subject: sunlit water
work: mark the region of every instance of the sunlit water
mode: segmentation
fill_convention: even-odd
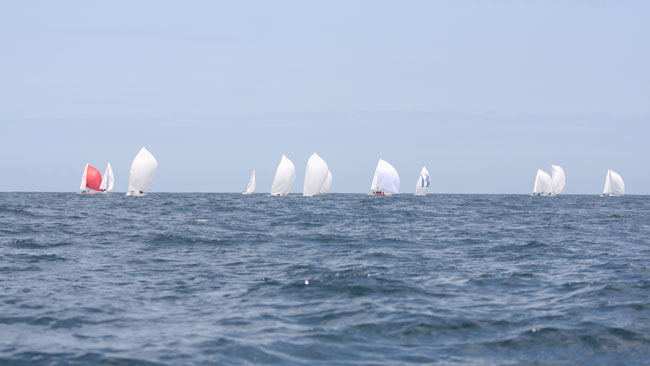
[[[533,197],[521,195],[448,195],[373,197],[362,195],[334,194],[317,197],[222,194],[152,194],[134,199],[118,193],[88,196],[69,193],[1,193],[0,198],[0,364],[60,365],[91,364],[147,365],[262,364],[295,365],[380,365],[429,364],[452,365],[642,365],[650,361],[650,197],[636,196],[605,198],[594,196]]]

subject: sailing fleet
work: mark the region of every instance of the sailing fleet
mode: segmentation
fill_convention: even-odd
[[[157,158],[143,146],[133,160],[130,169],[130,174],[126,196],[145,196],[150,189],[158,167]],[[328,165],[323,158],[315,152],[308,158],[302,195],[308,197],[326,194],[330,191],[332,185],[333,177]],[[373,176],[369,194],[375,196],[388,196],[399,193],[400,185],[400,179],[398,171],[388,162],[380,157]],[[83,171],[79,194],[109,193],[114,187],[114,174],[109,161],[103,175],[92,165],[86,164]],[[562,193],[566,184],[566,176],[563,168],[558,165],[551,165],[551,174],[539,168],[535,178],[532,196],[556,196]],[[284,153],[277,167],[270,192],[271,196],[287,196],[292,191],[296,177],[295,165]],[[610,169],[606,175],[605,185],[601,196],[620,196],[625,194],[625,185],[621,175]],[[423,166],[417,179],[414,195],[419,196],[425,196],[431,184],[430,172]],[[253,168],[247,185],[242,194],[247,195],[254,193],[256,186],[256,174]]]

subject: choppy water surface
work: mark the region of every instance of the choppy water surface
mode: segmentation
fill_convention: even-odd
[[[611,198],[583,196],[538,197],[498,195],[447,195],[376,197],[336,194],[318,197],[217,194],[152,194],[138,199],[117,194],[86,196],[73,194],[0,193],[0,364],[72,365],[81,364],[164,365],[245,364],[316,365],[434,364],[449,365],[585,365],[646,364],[650,358],[650,197],[631,196]]]

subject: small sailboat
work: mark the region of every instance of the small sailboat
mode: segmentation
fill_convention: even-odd
[[[81,183],[80,188],[82,194],[88,194],[97,193],[93,191],[101,191],[101,187],[102,179],[100,171],[94,167],[88,164],[86,164],[83,171]]]
[[[256,185],[256,181],[255,170],[253,169],[247,186],[244,192],[241,193],[245,195],[251,194],[254,192]]]
[[[540,169],[538,169],[535,181],[533,193],[532,195],[537,196],[548,196],[552,195],[553,191],[553,184],[551,176],[546,172]]]
[[[380,158],[374,174],[371,186],[371,191],[370,195],[380,196],[384,196],[399,192],[400,180],[399,176],[395,168],[388,162]]]
[[[156,173],[158,166],[156,158],[144,147],[143,147],[136,156],[133,161],[130,169],[129,186],[126,195],[129,196],[141,196],[146,195],[145,191],[150,189],[150,186]]]
[[[114,185],[114,177],[112,168],[110,163],[109,161],[106,168],[100,185],[100,189],[103,193],[107,193],[111,191],[113,189]]]
[[[430,176],[428,171],[426,167],[424,166],[421,171],[418,180],[416,184],[415,193],[416,196],[423,196],[427,194],[428,189],[430,185]]]
[[[289,194],[292,188],[295,181],[295,167],[292,161],[283,154],[281,161],[277,167],[270,194],[276,196],[285,196]]]
[[[550,175],[546,172],[538,168],[533,193],[534,196],[554,196],[561,193],[564,189],[566,180],[564,171],[562,167],[557,165],[552,165]]]
[[[551,167],[552,169],[551,174],[553,190],[552,196],[553,195],[561,194],[565,187],[565,175],[564,171],[562,167],[557,165],[552,165]]]
[[[621,176],[617,173],[611,170],[608,170],[607,174],[604,188],[602,196],[617,196],[625,194],[625,187],[624,182]]]
[[[327,164],[317,153],[313,153],[308,160],[306,170],[303,191],[303,196],[312,196],[321,194],[323,186],[326,182],[329,173],[329,169]]]
[[[331,171],[328,170],[328,172],[327,177],[322,187],[321,186],[320,195],[328,193],[331,188],[332,182],[332,176]]]

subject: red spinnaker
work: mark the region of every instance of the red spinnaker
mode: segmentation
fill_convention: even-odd
[[[86,173],[86,187],[90,189],[98,191],[100,190],[101,180],[102,180],[100,171],[94,167],[90,165],[89,164]]]

